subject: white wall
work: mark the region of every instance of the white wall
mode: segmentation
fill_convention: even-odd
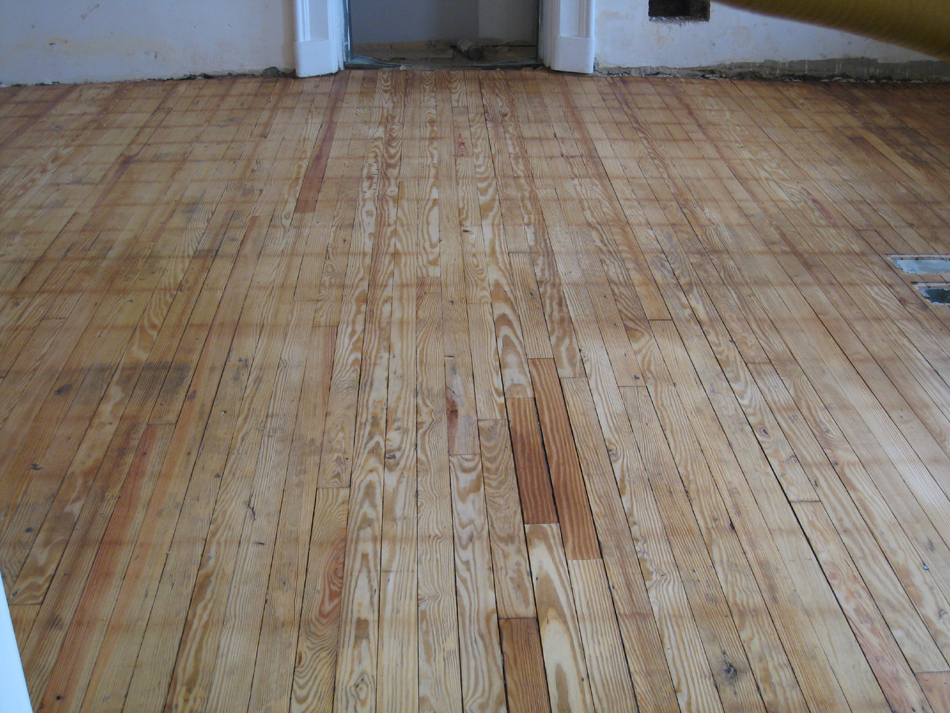
[[[293,0],[0,0],[0,83],[74,82],[177,77],[200,73],[259,72],[267,68],[293,69]],[[886,63],[910,63],[927,58],[914,52],[843,33],[748,13],[713,3],[710,22],[676,23],[650,21],[647,16],[647,0],[596,0],[596,52],[598,67],[659,67],[682,68],[766,62],[787,63],[855,58]],[[406,7],[392,0],[385,0],[391,7]],[[468,6],[477,8],[477,0],[471,0]],[[466,14],[456,5],[455,13]]]
[[[889,63],[902,63],[929,59],[918,53],[858,36],[795,22],[768,17],[713,3],[709,22],[662,22],[648,19],[648,0],[596,0],[596,58],[599,67],[665,67],[672,68],[713,67],[719,65],[768,62],[787,63],[802,60],[835,60],[845,58],[864,58]]]
[[[200,73],[259,72],[269,67],[293,69],[293,5],[287,0],[0,0],[0,83],[74,82],[177,77]]]

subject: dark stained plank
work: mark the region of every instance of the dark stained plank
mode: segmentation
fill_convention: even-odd
[[[499,622],[504,659],[507,700],[509,713],[548,713],[551,709],[545,679],[540,636],[537,619],[501,619]]]
[[[514,397],[506,399],[512,442],[512,447],[518,481],[524,520],[527,524],[541,524],[557,522],[557,513],[537,414],[535,398]]]
[[[553,360],[529,360],[550,473],[567,559],[594,559],[600,557],[600,552],[586,489],[580,467],[560,383]]]

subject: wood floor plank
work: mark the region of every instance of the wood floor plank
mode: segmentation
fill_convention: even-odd
[[[25,645],[39,612],[41,605],[19,605],[10,608],[10,615],[17,641],[18,647],[22,649]]]
[[[810,711],[947,710],[950,638],[950,313],[923,300],[912,276],[894,269],[889,254],[949,252],[950,88],[937,84],[790,83],[554,74],[533,69],[497,72],[346,70],[331,78],[244,77],[0,89],[0,564],[35,705],[47,710],[110,711],[208,710],[457,712],[468,710]]]
[[[779,422],[794,448],[797,460],[816,482],[816,491],[852,556],[885,619],[912,666],[923,665],[921,653],[927,650],[931,635],[946,657],[946,636],[940,618],[933,615],[942,609],[944,598],[928,570],[905,566],[913,558],[914,546],[898,523],[893,513],[842,437],[826,441],[825,450],[809,429],[807,405],[801,412],[776,372],[768,365],[750,365]],[[799,391],[799,400],[808,398]],[[929,631],[929,635],[920,629],[923,625]]]
[[[492,311],[488,305],[481,303],[468,303],[468,323],[474,383],[474,393],[478,420],[493,420],[505,418],[505,402]]]
[[[602,563],[595,560],[575,560],[568,563],[579,626],[584,646],[584,652],[590,678],[592,696],[595,710],[637,711],[636,700],[622,643],[616,624],[616,616],[610,596],[610,588]]]
[[[450,461],[453,484],[453,508],[455,528],[455,550],[459,630],[470,632],[470,636],[459,638],[463,706],[470,710],[504,711],[506,707],[502,668],[502,653],[499,635],[495,588],[491,572],[491,555],[481,460],[478,456],[451,456]]]
[[[334,360],[334,366],[322,454],[320,483],[323,488],[349,485],[354,458],[355,414],[363,372],[362,353],[374,265],[383,260],[381,253],[385,248],[375,236],[384,234],[395,226],[395,199],[398,188],[398,175],[391,171],[379,171],[379,167],[398,164],[398,144],[395,155],[389,156],[390,148],[385,140],[387,124],[394,121],[396,102],[390,81],[383,79],[377,88],[378,96],[373,105],[375,122],[370,143],[370,152],[364,159],[360,188],[361,201],[357,208],[357,217],[346,269]]]
[[[526,355],[530,358],[553,358],[551,340],[546,325],[532,261],[528,253],[511,253],[509,257],[512,268],[515,290],[516,304],[524,330]]]
[[[416,415],[415,380],[417,369],[416,335],[417,315],[415,303],[417,261],[411,213],[399,211],[394,244],[393,289],[387,407],[380,563],[380,625],[378,651],[378,681],[376,709],[380,711],[417,711],[419,696],[418,656],[411,655],[418,650],[418,610],[404,603],[418,600],[417,570],[418,551],[417,522]]]
[[[690,387],[681,391],[687,401],[690,416],[697,420],[697,436],[707,452],[715,453],[710,468],[717,480],[727,508],[737,512],[763,514],[748,501],[754,496],[733,462],[732,448],[722,448],[722,434],[712,429],[711,418],[702,418],[705,395],[699,381],[693,375],[693,367],[684,361],[685,351],[672,325],[656,323],[654,329],[666,360],[678,379],[686,379]],[[778,597],[770,603],[776,611],[772,619],[789,653],[789,659],[796,671],[803,695],[832,709],[843,708],[847,705],[838,682],[828,669],[811,624],[802,614],[802,607],[793,597],[793,589],[779,586],[774,592],[762,587],[766,601]],[[737,516],[733,520],[744,546],[750,550],[749,561],[758,582],[790,578],[780,565],[782,558],[768,536],[764,518],[757,527]],[[796,683],[786,694],[794,695],[797,689]],[[803,645],[805,639],[814,639],[813,645]],[[750,530],[743,533],[737,520]],[[715,441],[720,441],[718,448],[712,445]],[[730,469],[733,474],[725,476]]]
[[[242,355],[227,359],[236,330],[236,321],[226,308],[212,323],[190,386],[202,397],[184,401],[156,488],[139,539],[110,623],[110,632],[92,677],[83,707],[121,710],[127,697],[137,690],[129,686],[137,671],[147,699],[154,705],[163,703],[177,647],[171,651],[168,630],[180,631],[186,613],[183,607],[176,611],[180,588],[192,586],[201,553],[200,543],[207,534],[207,521],[219,481],[213,476],[223,468],[248,373]],[[253,221],[237,255],[234,272],[228,280],[220,305],[238,311],[243,307],[264,234],[262,230],[249,230],[258,224]],[[182,470],[190,473],[195,469],[197,481],[169,476]],[[149,644],[141,660],[135,656],[145,642]],[[221,384],[217,389],[201,388],[208,383]],[[158,608],[153,619],[150,612],[157,603]],[[177,529],[180,518],[185,526]],[[199,458],[200,445],[206,444]]]
[[[475,386],[472,359],[466,355],[463,359],[452,356],[445,357],[445,394],[449,443],[449,451],[451,455],[473,455],[478,453],[478,414],[475,396]],[[467,322],[461,327],[467,331]]]
[[[513,449],[524,520],[527,524],[557,523],[557,513],[541,433],[535,399],[531,398],[511,398],[506,400]]]
[[[528,546],[530,551],[543,654],[551,705],[554,710],[594,711],[594,704],[588,679],[588,673],[565,552],[557,525],[529,525],[527,529]]]
[[[821,340],[823,355],[818,355],[807,341],[789,340],[788,346],[794,349],[794,353],[776,363],[784,377],[794,380],[805,371],[806,382],[813,380],[825,395],[817,400],[826,406],[841,427],[847,440],[855,443],[865,456],[864,462],[874,464],[867,469],[875,478],[877,488],[887,495],[890,506],[895,509],[919,511],[917,516],[901,518],[905,529],[914,533],[915,541],[935,558],[947,557],[946,543],[933,529],[927,538],[921,538],[921,530],[931,530],[931,519],[938,523],[948,515],[943,504],[944,495],[877,400],[864,382],[858,379],[850,363],[827,340],[827,332],[822,328],[815,332],[815,340]],[[763,285],[760,296],[777,315],[788,315],[791,320],[787,325],[798,332],[797,317],[788,311],[791,304],[805,322],[813,325],[815,319],[800,293],[792,293],[783,279],[781,297],[771,284]],[[758,255],[757,260],[767,270],[773,269],[774,263],[765,255]],[[829,360],[839,365],[832,376],[828,369]],[[945,569],[937,566],[932,571],[939,577]],[[901,473],[895,477],[882,477],[883,472]],[[946,594],[946,583],[941,583],[941,587]]]
[[[796,519],[776,487],[776,478],[763,461],[760,452],[751,442],[751,432],[740,425],[747,418],[751,427],[760,416],[771,420],[767,410],[751,408],[755,400],[762,401],[736,352],[723,336],[716,335],[723,329],[715,320],[704,327],[702,337],[694,322],[678,318],[682,310],[671,305],[671,311],[676,317],[677,323],[685,334],[694,334],[696,348],[692,349],[693,363],[699,373],[721,422],[737,424],[729,427],[732,450],[744,470],[751,473],[765,473],[764,477],[754,478],[752,485],[760,509],[765,512],[776,536],[776,544],[793,570],[796,580],[813,580],[815,584],[807,589],[815,599],[822,598],[832,606],[814,604],[814,610],[823,612],[826,622],[816,633],[821,638],[847,697],[856,705],[864,707],[882,707],[883,701],[870,702],[865,695],[874,688],[865,660],[839,613],[835,611],[831,594],[827,589],[809,549],[798,545],[800,538],[786,536],[785,532],[797,530]],[[708,352],[697,340],[708,339],[724,372],[731,383],[731,389],[745,406],[743,420],[736,412],[735,400],[721,397],[729,392],[717,370],[713,370]],[[797,488],[792,482],[784,494],[794,500],[797,493],[804,493],[807,498],[811,488],[803,478],[799,478]],[[803,603],[807,610],[813,605],[806,599]],[[767,434],[770,429],[758,427]],[[862,675],[865,682],[856,683]]]
[[[301,625],[312,525],[316,508],[317,484],[310,471],[303,471],[298,467],[294,448],[299,442],[300,430],[287,433],[287,423],[278,433],[286,442],[282,446],[289,449],[286,477],[279,521],[275,535],[274,555],[270,570],[267,598],[265,602],[249,709],[287,710],[290,706],[296,662],[296,646]],[[305,400],[299,397],[308,387],[308,375],[314,371],[311,355],[319,365],[321,355],[332,354],[332,343],[322,351],[317,341],[316,354],[306,355],[295,366],[303,371],[297,402],[296,422],[300,423]],[[305,303],[298,309],[312,322],[313,303]],[[319,389],[315,389],[315,402],[320,405]],[[319,337],[320,327],[312,330]]]
[[[366,361],[360,372],[359,390],[354,417],[353,462],[350,471],[351,506],[347,531],[346,564],[341,615],[341,632],[333,710],[373,709],[379,683],[377,678],[380,592],[380,558],[384,476],[386,451],[387,406],[393,287],[393,256],[387,245],[394,238],[396,213],[395,196],[384,189],[381,193],[378,231],[387,239],[375,242],[368,274],[367,302],[361,360]],[[386,101],[396,104],[398,97],[387,95]],[[398,142],[385,153],[398,151]],[[325,481],[321,475],[321,485],[334,481]]]
[[[689,493],[696,491],[681,479],[660,425],[650,394],[641,388],[625,390],[624,395],[632,426],[642,447],[643,461],[669,533],[670,545],[681,569],[690,572],[692,576],[682,576],[683,584],[692,607],[711,673],[715,681],[724,709],[761,709],[760,694],[755,690],[753,676],[747,675],[762,664],[754,657],[754,647],[745,652],[734,616],[730,618],[727,598],[734,594],[717,581],[715,554],[706,550],[700,528],[701,518],[691,509]],[[757,673],[758,677],[765,678],[765,673]]]
[[[918,679],[934,712],[941,713],[950,710],[950,679],[945,672],[941,672],[930,674],[918,674]]]
[[[153,491],[172,431],[170,426],[150,426],[143,435],[130,471],[104,537],[112,546],[100,549],[89,575],[91,584],[84,591],[72,623],[71,631],[67,636],[69,641],[84,642],[78,650],[67,644],[61,648],[43,699],[48,707],[77,710],[83,699],[92,669],[95,664],[118,593],[136,540],[144,518],[145,508]]]
[[[493,569],[496,582],[496,597],[499,619],[521,619],[534,618],[536,613],[533,599],[527,550],[524,538],[524,530],[507,421],[479,421],[482,468],[488,517]]]
[[[723,591],[732,612],[733,623],[742,639],[752,670],[759,681],[766,680],[772,683],[759,689],[767,707],[779,696],[789,696],[782,704],[789,707],[802,706],[795,682],[788,679],[790,666],[779,642],[777,633],[742,546],[714,481],[688,415],[679,400],[669,372],[659,372],[649,388],[658,421],[667,435],[667,444],[676,464],[697,523],[701,530]],[[742,670],[728,656],[724,656],[726,674],[735,669],[741,676]],[[644,406],[641,411],[649,421],[649,411]],[[723,670],[721,664],[711,667],[714,672]],[[730,571],[730,578],[727,582],[721,575]],[[727,647],[723,653],[732,653]]]
[[[862,649],[891,708],[899,709],[926,708],[927,702],[909,666],[901,653],[876,607],[871,602],[871,597],[846,553],[821,505],[816,503],[801,503],[795,509],[809,536],[809,540],[829,581],[837,583],[836,594]],[[854,674],[865,678],[861,688],[865,695],[875,693],[871,676],[860,670]],[[876,700],[862,700],[860,706],[869,709],[875,706]],[[878,703],[876,707],[885,711],[885,706]],[[846,691],[849,682],[842,681]]]
[[[499,622],[504,661],[508,710],[512,713],[530,712],[535,713],[546,713],[551,710],[545,679],[544,663],[537,619],[501,619]]]
[[[599,557],[599,547],[582,475],[560,384],[553,360],[531,360],[530,364],[537,398],[538,410],[550,472],[551,482],[558,511],[558,519],[563,535],[565,551],[568,559],[595,559]]]
[[[265,627],[265,617],[273,607],[295,616],[293,592],[283,592],[271,583],[288,579],[291,566],[284,558],[292,552],[287,541],[287,524],[280,528],[282,518],[297,526],[299,518],[293,508],[300,494],[288,478],[288,464],[306,358],[305,340],[311,329],[312,312],[306,303],[293,303],[286,334],[281,350],[262,440],[255,469],[255,479],[248,503],[251,519],[245,522],[228,604],[228,615],[218,650],[215,679],[209,695],[210,706],[219,709],[243,707],[249,699],[251,707],[263,708],[268,700],[287,701],[291,678],[277,675],[286,672],[287,666],[280,666],[280,649],[274,647],[273,628]],[[290,302],[293,284],[284,286],[284,300]],[[260,577],[251,587],[249,580],[269,569],[269,578]],[[296,557],[289,559],[296,566]]]
[[[293,672],[293,683],[290,707],[292,711],[332,711],[340,619],[340,603],[342,595],[346,527],[349,499],[348,489],[326,488],[317,491],[313,515],[313,521],[305,580],[303,584],[303,607],[300,618],[300,627],[296,645],[297,654]]]
[[[419,386],[417,395],[418,441],[417,447],[418,513],[417,535],[418,539],[419,635],[419,707],[424,711],[462,710],[459,639],[459,623],[454,596],[456,581],[453,514],[447,504],[452,502],[452,492],[445,404],[443,352],[439,329],[442,300],[440,284],[433,280],[427,283],[418,300],[418,327],[420,335]]]
[[[641,477],[615,478],[596,415],[596,410],[588,385],[582,380],[571,379],[564,382],[565,397],[585,477],[602,542],[611,541],[610,550],[628,550],[630,538],[637,543],[637,555],[643,586],[649,599],[659,636],[664,643],[665,662],[674,685],[681,707],[699,710],[723,710],[711,679],[698,662],[703,659],[702,645],[695,627],[690,624],[690,608],[668,541],[667,530],[673,526],[663,524],[652,494]],[[603,608],[603,604],[597,605],[599,570],[577,573],[586,577],[592,609]],[[613,532],[613,522],[620,517],[625,513],[630,535]],[[730,691],[730,686],[723,681],[720,696]],[[645,468],[637,463],[636,470],[644,474]],[[645,647],[648,656],[659,652]],[[661,662],[653,661],[653,665],[662,670]],[[726,652],[721,649],[716,652],[720,656]],[[585,613],[578,613],[583,622]],[[605,635],[596,636],[599,642]]]
[[[259,263],[248,296],[248,307],[238,325],[235,342],[246,347],[250,369],[248,384],[240,404],[233,445],[228,454],[210,521],[201,562],[197,568],[191,604],[176,657],[168,698],[176,706],[213,706],[220,691],[219,676],[213,674],[221,659],[226,661],[229,638],[242,630],[230,628],[241,618],[229,599],[233,581],[242,579],[241,574],[254,539],[251,533],[257,520],[256,498],[263,489],[268,493],[260,503],[262,520],[268,521],[274,514],[273,488],[264,488],[259,482],[258,459],[265,453],[263,433],[267,428],[268,407],[272,400],[292,306],[292,285],[286,282],[296,274],[289,262],[263,259]],[[255,651],[260,627],[258,619],[253,647]],[[253,590],[249,588],[240,593],[253,597]],[[254,671],[252,661],[245,680]],[[249,662],[238,659],[245,667]]]
[[[433,223],[425,233],[427,240],[419,255],[419,280],[416,297],[418,348],[416,401],[417,417],[417,510],[419,661],[419,710],[431,712],[462,709],[459,624],[454,595],[456,584],[453,514],[447,504],[452,502],[445,390],[445,336],[443,327],[444,281],[444,264],[438,259],[445,251],[432,252],[437,239],[457,224],[457,207],[453,208],[450,191],[454,180],[451,112],[438,111],[435,118],[437,139],[435,161],[436,183],[425,200],[438,215],[429,217]],[[437,107],[451,106],[452,77],[440,73],[433,89]]]

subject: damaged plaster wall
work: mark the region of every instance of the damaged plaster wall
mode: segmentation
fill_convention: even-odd
[[[648,0],[596,0],[596,61],[599,70],[608,72],[635,67],[634,73],[666,72],[684,74],[686,69],[713,69],[725,75],[750,73],[774,76],[783,74],[842,75],[866,78],[921,78],[950,77],[950,66],[909,50],[851,34],[756,14],[712,2],[709,21],[657,21],[648,18]]]
[[[204,73],[259,72],[270,67],[293,68],[293,7],[290,0],[87,0],[30,0],[29,2],[4,2],[0,27],[0,84],[66,83],[178,77]]]

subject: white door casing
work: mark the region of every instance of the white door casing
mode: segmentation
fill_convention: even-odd
[[[557,71],[580,73],[592,73],[594,64],[594,0],[540,0],[539,55],[546,66]],[[296,36],[295,48],[296,72],[299,77],[329,74],[342,69],[345,57],[346,29],[344,0],[294,0]]]
[[[0,581],[0,710],[4,713],[31,713],[32,709],[9,610],[3,585]]]
[[[345,57],[346,27],[344,22],[345,12],[345,0],[294,0],[295,24],[295,50],[296,74],[300,77],[330,74],[342,69]]]
[[[551,69],[559,71],[588,74],[592,72],[594,67],[594,0],[542,0],[540,10],[539,55],[544,64]]]

